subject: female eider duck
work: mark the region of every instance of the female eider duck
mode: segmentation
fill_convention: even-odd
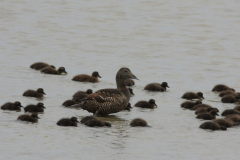
[[[76,117],[73,117],[69,118],[63,118],[59,120],[56,124],[60,126],[72,126],[77,127],[77,123],[79,122]]]
[[[39,70],[43,69],[45,67],[52,67],[52,65],[46,64],[48,63],[41,62],[37,62],[33,64],[29,67],[33,69]],[[53,66],[53,67],[54,67],[55,66]]]
[[[73,81],[87,82],[91,82],[94,83],[99,82],[98,77],[101,78],[101,77],[97,71],[95,71],[91,74],[93,75],[91,76],[84,74],[77,75],[72,78]]]
[[[124,110],[127,106],[129,102],[131,96],[129,91],[124,82],[125,80],[129,78],[133,79],[137,79],[128,68],[122,68],[117,72],[116,77],[116,79],[117,89],[102,89],[95,92],[87,96],[86,98],[82,99],[80,105],[78,104],[81,108],[95,114],[95,115],[100,114],[109,114],[118,112]]]
[[[153,109],[155,105],[157,108],[157,106],[154,99],[150,99],[149,101],[141,101],[137,102],[134,106],[144,108],[149,108]]]
[[[33,113],[30,115],[27,114],[21,115],[16,119],[23,121],[26,121],[34,123],[38,122],[38,119],[41,119],[39,118],[37,113]]]
[[[40,71],[43,73],[48,74],[61,75],[63,73],[67,74],[67,73],[64,67],[59,67],[57,71],[55,68],[47,67],[45,68],[44,68]]]
[[[149,126],[145,120],[140,118],[135,118],[137,119],[133,119],[130,124],[131,127],[135,127],[139,126],[144,127],[148,127]]]
[[[212,90],[213,91],[219,92],[227,90],[229,90],[236,91],[234,89],[222,84],[219,84],[215,86]]]
[[[158,91],[162,92],[168,90],[166,89],[167,87],[170,88],[168,85],[168,83],[166,82],[162,82],[162,84],[156,83],[151,83],[145,86],[144,88],[145,90],[154,91]]]
[[[44,108],[45,108],[43,103],[40,102],[36,105],[32,104],[28,105],[24,108],[25,112],[29,112],[33,113],[44,112]]]
[[[202,99],[203,98],[204,100],[203,93],[201,92],[194,93],[192,92],[186,92],[181,98],[190,100],[193,99]]]
[[[21,111],[21,107],[23,107],[20,102],[17,101],[13,103],[9,102],[6,103],[1,106],[1,109],[4,110],[19,111]]]
[[[42,98],[44,93],[46,95],[44,92],[45,91],[41,88],[38,88],[37,91],[32,90],[28,90],[23,93],[23,96],[30,97]]]

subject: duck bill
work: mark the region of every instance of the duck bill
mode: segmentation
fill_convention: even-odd
[[[103,78],[99,75],[98,76],[99,78]]]
[[[219,116],[217,113],[215,114],[218,116]]]
[[[20,107],[24,108],[21,104]]]
[[[40,119],[42,118],[38,117],[36,118]]]
[[[41,92],[45,95],[46,95],[45,92]]]
[[[130,79],[134,79],[139,80],[136,76],[132,74],[132,78]]]
[[[46,109],[46,107],[43,106],[41,107]]]
[[[168,85],[166,87],[170,88]]]
[[[201,97],[204,99],[205,99],[203,96]]]
[[[159,107],[155,104],[153,104],[157,107]]]
[[[76,122],[79,122],[77,119]]]
[[[65,71],[64,72],[65,74],[69,74]]]

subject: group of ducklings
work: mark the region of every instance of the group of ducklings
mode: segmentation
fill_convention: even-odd
[[[221,119],[216,119],[216,116],[220,116],[218,114],[219,110],[207,104],[202,104],[201,100],[204,99],[203,94],[202,92],[195,93],[191,92],[186,92],[181,98],[189,100],[195,99],[199,99],[198,100],[194,102],[190,101],[183,102],[180,107],[187,109],[194,110],[196,115],[197,115],[196,118],[206,120],[213,120],[211,121],[205,122],[200,125],[200,128],[204,129],[217,130],[227,130],[227,128],[240,124],[240,106],[237,106],[233,109],[228,109],[222,112],[221,116],[225,116],[225,118]],[[221,101],[224,103],[235,103],[239,102],[240,98],[240,93],[237,92],[236,93],[234,89],[222,84],[218,84],[211,90],[214,92],[218,93],[219,97],[222,97]]]
[[[42,102],[35,104],[30,104],[25,107],[22,106],[20,102],[17,101],[13,103],[9,102],[2,105],[1,108],[2,110],[21,111],[21,108],[24,108],[24,111],[27,112],[32,113],[31,115],[27,114],[21,115],[16,119],[29,122],[37,123],[39,118],[37,113],[43,113],[46,108]],[[30,68],[34,69],[39,70],[43,73],[50,74],[59,75],[63,73],[67,74],[67,73],[64,67],[60,67],[56,70],[55,66],[42,62],[38,62],[31,65]],[[100,119],[95,116],[87,116],[81,119],[81,123],[87,126],[93,127],[97,126],[102,127],[104,126],[111,127],[111,124]],[[93,92],[90,88],[86,91],[79,91],[74,94],[72,100],[65,101],[62,105],[68,107],[78,104],[80,100],[84,98]],[[98,78],[102,78],[101,77],[98,72],[94,71],[90,77],[90,75],[82,74],[77,75],[72,78],[73,81],[90,82],[94,83],[99,82]],[[167,82],[163,82],[162,84],[156,83],[152,83],[147,85],[144,89],[150,91],[158,91],[162,92],[166,91],[168,86]],[[79,122],[75,116],[70,118],[63,118],[59,120],[56,124],[60,126],[77,126],[78,122]],[[42,88],[38,88],[37,90],[28,90],[23,93],[23,96],[30,97],[42,98],[46,94]],[[140,101],[135,104],[136,107],[147,108],[153,109],[156,105],[157,106],[154,99],[150,99],[149,101]],[[134,127],[137,126],[149,126],[146,121],[140,118],[136,118],[131,121],[130,126]],[[126,86],[131,86],[136,85],[134,81],[130,79],[126,79],[125,82]],[[129,110],[132,108],[130,102],[124,110]],[[134,95],[132,88],[128,88],[129,92]]]

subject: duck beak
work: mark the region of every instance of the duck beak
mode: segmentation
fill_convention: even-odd
[[[215,114],[218,116],[219,116],[217,113]]]
[[[46,109],[46,107],[43,106],[41,107]]]
[[[42,118],[38,117],[36,118],[40,119]]]
[[[204,99],[205,99],[203,96],[201,97]]]
[[[134,79],[139,80],[136,76],[132,74],[133,77],[130,79]]]
[[[68,74],[67,71],[64,71],[64,73]]]
[[[153,104],[157,107],[159,107],[155,104]]]
[[[98,76],[99,78],[103,78],[99,75]]]
[[[21,104],[20,107],[24,108]]]
[[[166,87],[170,88],[168,85]]]
[[[46,95],[45,92],[41,92],[45,95]]]
[[[79,122],[77,119],[76,122]]]

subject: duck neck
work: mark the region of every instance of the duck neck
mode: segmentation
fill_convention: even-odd
[[[130,97],[130,93],[125,84],[123,79],[116,79],[117,87],[117,89],[123,93],[126,97],[128,100],[129,102]]]

